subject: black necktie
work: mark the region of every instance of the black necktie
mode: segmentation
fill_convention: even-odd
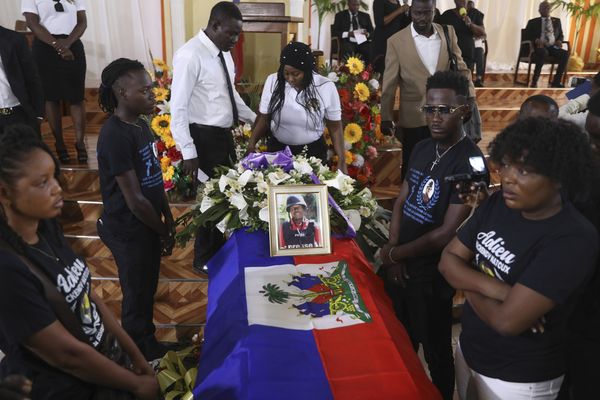
[[[231,82],[226,63],[222,52],[220,51],[218,55],[220,59],[221,63],[223,67],[226,79],[228,91],[232,107],[233,117],[233,125],[236,125],[238,122],[238,111],[234,96],[232,83]]]
[[[359,28],[357,17],[357,14],[352,14],[352,26],[353,24],[352,30],[358,30]]]

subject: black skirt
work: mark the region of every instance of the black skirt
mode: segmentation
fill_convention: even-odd
[[[84,100],[85,79],[86,69],[86,59],[83,43],[79,40],[75,41],[70,48],[75,58],[73,61],[66,61],[59,55],[53,47],[35,38],[32,45],[33,56],[37,64],[43,85],[45,101],[66,101],[72,103],[78,103]],[[66,35],[55,35],[56,38],[66,38]]]

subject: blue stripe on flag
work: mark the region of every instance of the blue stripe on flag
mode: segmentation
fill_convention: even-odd
[[[327,400],[333,398],[322,364],[312,331],[293,330],[257,325],[248,326],[244,273],[244,268],[295,263],[293,257],[270,257],[268,233],[236,231],[209,264],[209,299],[207,311],[207,322],[198,375],[198,385],[194,390],[194,398],[204,400],[231,400],[236,399],[259,400],[307,400]]]

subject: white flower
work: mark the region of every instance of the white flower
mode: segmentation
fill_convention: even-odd
[[[245,171],[246,170],[244,166],[241,163],[237,165],[237,171],[239,174],[243,174]],[[242,149],[242,151],[245,151],[245,149]],[[237,149],[236,150],[237,152]]]
[[[257,189],[259,193],[266,193],[268,190],[269,185],[264,181],[259,181],[257,184]]]
[[[231,204],[237,208],[238,210],[242,210],[248,207],[248,205],[243,195],[239,193],[236,193],[231,196],[229,200]]]
[[[360,213],[356,210],[354,209],[350,209],[352,210],[343,210],[346,216],[356,231],[360,230],[361,222],[361,217]]]
[[[267,176],[268,181],[273,185],[278,185],[283,182],[289,179],[290,175],[286,173],[283,170],[279,170],[275,172],[270,172]]]
[[[252,176],[253,175],[252,170],[245,170],[240,176],[237,181],[240,186],[241,187],[247,186],[246,185]]]
[[[160,110],[158,114],[160,115],[165,114],[170,114],[170,105],[168,101],[164,100],[161,105],[159,102],[156,106],[156,107]]]
[[[248,208],[245,208],[239,211],[239,217],[240,221],[244,222],[248,220],[249,219]]]
[[[205,212],[214,205],[214,203],[213,199],[208,196],[204,196],[206,197],[203,197],[200,207],[200,212],[203,213]]]
[[[311,166],[308,161],[302,160],[300,161],[294,161],[293,163],[293,167],[295,171],[302,175],[309,175],[313,173],[313,170]]]
[[[367,218],[371,216],[372,212],[373,211],[369,208],[364,206],[362,206],[359,208],[359,212],[361,216]]]
[[[352,148],[352,144],[345,141],[344,142],[344,147],[346,151],[348,151]]]
[[[358,194],[357,192],[357,196],[361,197],[364,200],[368,201],[372,199],[372,193],[369,188],[364,187]]]
[[[338,75],[334,72],[330,72],[327,76],[328,79],[334,82],[337,82],[339,79]]]
[[[354,179],[344,174],[339,170],[338,170],[335,178],[329,180],[325,180],[323,183],[330,187],[336,188],[340,191],[342,195],[346,196],[354,191],[353,182],[354,184]]]
[[[354,154],[354,159],[352,163],[353,166],[359,167],[359,168],[363,166],[365,161],[363,156],[357,153],[358,154]]]
[[[231,181],[226,175],[222,175],[219,180],[219,190],[220,192],[224,192],[227,186],[230,185],[230,181]]]
[[[378,90],[380,85],[378,80],[376,79],[371,79],[368,83],[369,86],[374,90]]]
[[[269,208],[267,207],[263,207],[259,212],[259,219],[265,222],[269,222]]]
[[[216,226],[216,227],[219,231],[223,233],[225,232],[228,221],[231,219],[231,213],[230,211]]]

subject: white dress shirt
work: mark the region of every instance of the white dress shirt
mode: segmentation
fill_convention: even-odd
[[[38,15],[40,19],[40,24],[48,30],[52,35],[69,35],[73,30],[77,23],[77,11],[85,11],[85,5],[83,0],[75,0],[72,2],[65,0],[60,0],[65,12],[58,12],[54,9],[56,2],[52,0],[22,0],[21,5],[21,13],[29,12]]]
[[[341,120],[341,107],[339,95],[334,83],[327,78],[317,73],[313,73],[314,84],[318,95],[318,103],[319,113],[322,117],[316,123],[311,119],[306,110],[296,99],[300,92],[286,82],[285,86],[284,103],[280,111],[280,121],[278,129],[274,120],[271,124],[271,130],[276,139],[284,144],[293,145],[304,145],[315,141],[320,138],[324,131],[325,125],[325,120],[336,121]],[[277,82],[277,73],[268,76],[263,89],[259,109],[262,114],[267,114],[270,101]]]
[[[188,159],[197,158],[197,152],[188,126],[192,123],[223,128],[230,128],[233,124],[233,112],[224,71],[222,64],[218,56],[219,50],[202,30],[186,43],[175,53],[173,63],[173,76],[170,105],[171,115],[171,129],[174,139],[181,149],[183,158]],[[239,115],[240,120],[250,123],[254,122],[256,115],[243,101],[234,86],[233,92]],[[235,66],[230,52],[223,52],[232,85],[235,81]]]
[[[348,11],[347,9],[348,17],[350,20],[350,31],[343,32],[342,34],[342,38],[347,39],[345,38],[349,38],[350,42],[356,43],[356,39],[353,37],[349,37],[349,32],[361,29],[360,24],[358,20],[358,10],[356,13],[357,26],[353,26],[352,19],[352,13],[349,9]]]
[[[414,30],[414,25],[412,22],[410,27],[417,51],[422,62],[431,75],[435,74],[441,47],[441,39],[436,30],[434,29],[434,33],[429,37],[421,35]]]
[[[9,108],[14,107],[20,105],[19,101],[14,94],[7,78],[6,74],[1,57],[0,58],[0,108]]]

